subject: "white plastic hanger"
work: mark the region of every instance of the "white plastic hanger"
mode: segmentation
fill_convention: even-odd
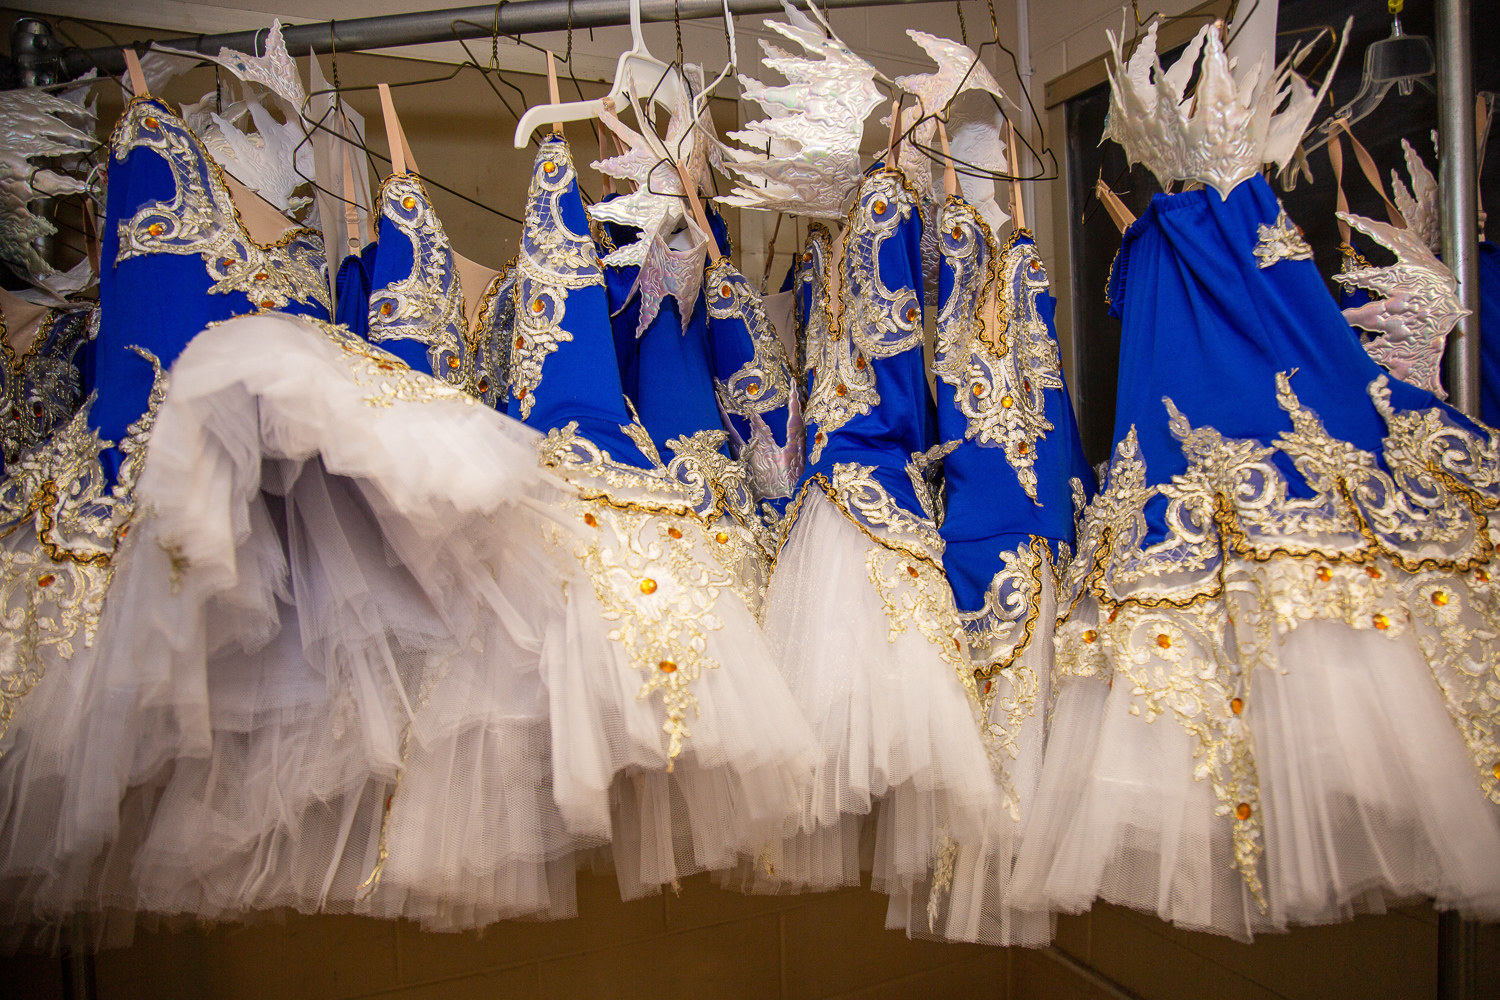
[[[675,109],[681,95],[681,83],[676,67],[651,55],[645,44],[641,30],[640,0],[630,0],[632,47],[620,56],[613,83],[606,98],[614,101],[616,107],[624,107],[626,94],[651,98],[660,105]],[[601,99],[535,106],[525,112],[518,122],[514,138],[514,148],[525,148],[538,126],[544,123],[558,123],[598,118],[603,103]]]

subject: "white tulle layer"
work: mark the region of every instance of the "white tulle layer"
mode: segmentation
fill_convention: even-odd
[[[1056,581],[1051,572],[1043,572],[1031,640],[1011,665],[990,677],[992,701],[988,720],[1003,733],[1005,772],[1001,795],[1014,809],[1002,809],[976,842],[957,842],[951,855],[951,873],[935,885],[930,879],[904,893],[892,894],[887,913],[887,928],[905,930],[909,936],[1000,945],[1042,946],[1051,943],[1053,921],[1050,914],[1018,911],[1011,906],[1010,876],[1026,823],[1036,798],[1046,749],[1046,717],[1050,702],[1056,610]]]
[[[265,313],[215,326],[194,339],[173,368],[137,494],[138,517],[119,557],[79,718],[89,737],[70,761],[59,844],[99,850],[116,838],[118,804],[127,787],[161,784],[159,801],[132,864],[131,906],[144,911],[221,918],[277,907],[400,914],[444,927],[523,913],[571,913],[571,894],[554,892],[559,864],[575,847],[550,799],[546,700],[539,691],[536,631],[497,583],[495,567],[511,559],[534,570],[549,563],[541,508],[559,503],[565,488],[536,467],[536,433],[429,380],[358,357],[310,323]],[[448,842],[431,818],[457,814],[471,821]],[[468,866],[453,863],[452,843],[477,848]],[[90,903],[65,896],[52,901],[55,911]],[[516,760],[497,750],[495,740],[513,741]],[[421,807],[419,821],[407,824],[405,802]],[[379,864],[381,879],[360,889]]]
[[[626,899],[655,892],[689,874],[732,867],[744,854],[757,852],[795,818],[810,779],[814,753],[809,729],[779,672],[770,647],[744,599],[730,586],[718,586],[710,600],[702,588],[683,610],[702,639],[665,639],[653,624],[651,602],[694,587],[662,552],[676,545],[692,563],[714,567],[714,533],[691,517],[610,510],[600,501],[576,508],[578,543],[569,535],[558,540],[563,564],[573,563],[573,576],[556,592],[559,599],[547,616],[540,667],[550,703],[554,796],[569,829],[582,838],[607,839],[622,894]],[[664,693],[644,689],[663,658],[688,669],[687,644],[698,646],[704,666],[687,685],[694,703],[684,719],[689,731],[677,756],[672,757]],[[618,637],[622,629],[650,639],[651,654],[641,663]],[[602,553],[592,568],[576,553],[591,545]],[[658,589],[647,596],[639,585],[648,577]],[[595,585],[606,588],[613,611],[601,601]]]
[[[1500,910],[1500,813],[1480,792],[1477,774],[1414,640],[1318,620],[1300,625],[1279,645],[1279,667],[1255,673],[1242,720],[1253,736],[1265,848],[1259,866],[1267,906],[1263,913],[1234,864],[1233,822],[1207,780],[1195,780],[1194,742],[1170,713],[1149,721],[1135,710],[1131,685],[1100,678],[1062,677],[1036,803],[1028,819],[1011,886],[1010,905],[1017,910],[1081,912],[1100,899],[1141,909],[1183,926],[1248,939],[1257,931],[1336,921],[1398,901],[1431,896],[1438,906],[1493,920]]]
[[[765,623],[794,696],[812,725],[820,753],[814,782],[800,812],[798,826],[758,857],[754,890],[791,891],[858,884],[860,876],[859,829],[861,818],[876,811],[873,883],[879,890],[902,894],[930,878],[940,845],[949,840],[978,842],[1000,808],[996,784],[970,703],[956,671],[914,625],[895,632],[866,566],[873,543],[820,491],[812,490],[780,554],[767,597]]]

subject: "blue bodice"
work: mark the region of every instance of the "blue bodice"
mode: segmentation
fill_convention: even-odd
[[[1145,213],[1127,231],[1111,277],[1110,302],[1123,324],[1115,433],[1117,446],[1134,428],[1148,484],[1165,484],[1188,467],[1188,459],[1173,432],[1163,400],[1168,396],[1191,427],[1210,427],[1226,437],[1270,442],[1293,428],[1292,417],[1278,399],[1277,373],[1290,373],[1289,386],[1303,408],[1317,415],[1331,437],[1381,458],[1387,426],[1370,397],[1369,385],[1388,373],[1369,356],[1333,300],[1311,258],[1255,254],[1255,247],[1285,232],[1284,212],[1266,180],[1256,175],[1234,188],[1226,199],[1207,189],[1155,197]],[[1473,432],[1476,425],[1426,392],[1390,377],[1389,405],[1394,411],[1440,408],[1454,424]],[[1158,492],[1146,505],[1147,545],[1166,536],[1167,498]],[[1315,494],[1282,450],[1270,457],[1294,498]]]
[[[101,314],[90,387],[98,392],[88,421],[106,441],[121,442],[131,424],[145,414],[160,372],[169,367],[192,338],[209,324],[266,308],[329,319],[329,292],[321,235],[309,229],[294,229],[269,246],[255,242],[241,224],[222,174],[197,137],[163,102],[148,97],[131,100],[112,135],[100,288]],[[104,450],[101,460],[110,479],[116,477],[123,457],[117,446]]]
[[[711,262],[705,275],[704,290],[715,391],[726,422],[735,456],[745,462],[753,493],[783,510],[801,477],[804,454],[799,388],[785,349],[768,319],[761,296],[727,256]]]
[[[1053,324],[1054,301],[1036,244],[1028,232],[1017,231],[1000,247],[975,209],[957,196],[949,200],[940,214],[939,310],[933,366],[938,382],[937,422],[946,453],[942,461],[947,507],[939,530],[945,543],[944,564],[960,612],[979,611],[1006,555],[1026,547],[1033,538],[1071,547],[1075,537],[1075,505],[1093,494],[1094,475],[1084,455],[1072,407],[1064,382]]]
[[[920,245],[922,225],[916,196],[900,171],[878,167],[865,176],[837,255],[820,226],[812,231],[799,275],[809,392],[805,409],[808,452],[803,484],[815,477],[829,478],[835,464],[871,467],[875,479],[903,510],[919,515],[924,509],[907,466],[936,442],[936,418],[924,366]]]
[[[541,142],[531,177],[514,290],[515,320],[505,412],[545,432],[576,424],[578,433],[621,463],[646,469],[652,464],[621,428],[632,423],[620,377],[605,281],[578,191],[576,173],[568,144],[560,135],[551,135]]]
[[[467,315],[455,253],[419,176],[405,172],[388,176],[381,186],[378,246],[371,268],[365,334],[369,340],[394,354],[414,370],[428,373],[492,405],[499,405],[505,357],[496,357],[497,348],[492,335],[498,296],[505,277],[491,279],[472,318]]]

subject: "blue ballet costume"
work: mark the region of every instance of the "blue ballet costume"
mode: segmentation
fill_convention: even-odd
[[[497,304],[506,274],[492,279],[478,305],[479,318],[467,317],[454,251],[419,176],[409,171],[389,176],[380,187],[378,251],[369,267],[369,295],[363,336],[400,358],[415,371],[430,374],[496,407],[503,391],[503,371],[508,354],[508,338],[498,343],[494,336]]]
[[[260,310],[275,310],[327,320],[330,314],[327,275],[321,235],[309,229],[293,229],[267,247],[256,243],[241,227],[220,169],[185,123],[160,100],[143,96],[130,101],[113,135],[102,257],[107,263],[100,277],[101,317],[90,388],[98,392],[88,420],[104,440],[117,443],[100,454],[107,476],[113,481],[125,458],[118,445],[150,407],[153,388],[190,340],[209,324]]]
[[[807,463],[798,491],[801,496],[816,482],[828,483],[837,464],[872,466],[872,478],[899,508],[921,517],[924,507],[907,468],[915,456],[923,455],[937,440],[936,412],[926,377],[923,350],[921,236],[922,224],[915,197],[901,173],[877,165],[869,172],[858,196],[846,258],[846,283],[840,292],[844,311],[839,326],[826,336],[809,334],[809,391],[806,405]],[[824,293],[815,289],[816,281],[803,278],[798,287],[804,302],[804,316],[812,316],[811,296]],[[826,245],[807,253],[832,256]],[[815,351],[814,338],[824,342],[822,351]]]
[[[1026,648],[1039,606],[1039,577],[1007,570],[1003,555],[1026,559],[1033,539],[1045,540],[1050,551],[1038,557],[1055,560],[1075,543],[1075,506],[1093,495],[1094,475],[1084,455],[1072,406],[1062,377],[1053,324],[1055,306],[1033,237],[1021,230],[999,248],[975,210],[958,197],[945,208],[940,225],[939,301],[941,305],[934,367],[941,382],[937,416],[941,440],[954,446],[942,461],[946,503],[940,530],[944,543],[943,565],[968,634],[977,670],[1005,665]],[[1007,311],[985,312],[985,293],[992,281]]]
[[[786,351],[767,318],[759,293],[735,266],[727,255],[709,263],[704,285],[715,389],[736,456],[746,463],[752,489],[757,499],[770,503],[778,515],[785,512],[800,477],[805,442],[802,436],[800,383],[793,373]]]
[[[523,228],[521,258],[515,288],[515,333],[504,412],[544,432],[576,423],[577,433],[625,465],[646,469],[652,464],[621,428],[632,422],[622,387],[603,268],[599,265],[579,192],[570,149],[562,135],[553,134],[542,141],[533,168],[528,219],[534,210],[538,228]],[[547,240],[578,251],[573,253],[549,252]]]
[[[1331,436],[1381,457],[1387,426],[1370,400],[1368,385],[1388,372],[1370,357],[1329,296],[1315,265],[1310,260],[1282,259],[1262,267],[1248,249],[1226,254],[1223,247],[1249,248],[1258,244],[1260,227],[1275,227],[1283,212],[1267,181],[1253,176],[1221,200],[1211,189],[1154,197],[1146,212],[1127,231],[1109,283],[1111,312],[1123,322],[1115,438],[1117,444],[1134,428],[1149,484],[1166,484],[1189,467],[1181,444],[1172,434],[1160,400],[1169,396],[1193,427],[1213,427],[1225,435],[1270,443],[1293,423],[1277,399],[1277,373],[1294,371],[1289,384],[1302,406],[1317,414]],[[1441,408],[1456,425],[1478,434],[1476,424],[1429,393],[1389,377],[1390,404],[1396,411]],[[1146,505],[1146,546],[1166,537],[1167,497],[1157,493]],[[1314,495],[1285,453],[1278,451],[1272,458],[1294,498]]]

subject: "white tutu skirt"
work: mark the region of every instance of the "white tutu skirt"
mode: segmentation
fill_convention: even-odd
[[[1203,647],[1156,612],[1120,608],[1121,629],[1147,638],[1125,652],[1090,653],[1107,633],[1091,598],[1060,631],[1056,704],[1036,803],[1029,816],[1011,887],[1011,907],[1034,912],[1087,910],[1096,898],[1150,912],[1185,928],[1215,932],[1246,940],[1258,931],[1329,922],[1421,897],[1487,920],[1500,914],[1500,812],[1483,795],[1474,761],[1462,743],[1413,632],[1394,634],[1323,619],[1301,623],[1274,642],[1275,665],[1255,668],[1244,687],[1224,692],[1209,707],[1229,722],[1204,731],[1225,735],[1203,750],[1171,706],[1202,722],[1194,706],[1210,702],[1187,691],[1161,701],[1174,665],[1161,651],[1191,657]],[[1216,753],[1224,765],[1215,776],[1207,768]],[[1237,783],[1248,774],[1259,784]]]
[[[887,928],[905,930],[910,937],[1011,946],[1044,946],[1052,942],[1053,922],[1050,913],[1018,911],[1011,906],[1011,871],[1038,792],[1047,738],[1046,718],[1050,702],[1058,582],[1050,566],[1043,568],[1031,639],[1011,664],[980,683],[981,696],[989,700],[988,722],[1005,768],[999,790],[1004,807],[976,841],[955,843],[941,862],[942,878],[921,882],[904,894],[892,894],[887,913]]]
[[[940,857],[956,843],[980,843],[1000,810],[996,779],[980,731],[975,702],[964,688],[957,652],[946,652],[939,644],[958,643],[961,633],[943,575],[924,563],[915,577],[916,561],[870,540],[818,489],[809,490],[791,534],[781,550],[767,596],[765,624],[794,697],[812,725],[819,753],[814,780],[793,829],[755,858],[753,877],[745,872],[751,891],[819,890],[858,884],[861,874],[860,825],[875,812],[873,883],[878,890],[903,895],[931,880]],[[916,622],[928,620],[931,637]],[[897,611],[888,615],[886,598]]]
[[[728,546],[747,542],[728,525],[705,525],[695,518],[602,499],[572,504],[573,531],[554,533],[561,566],[572,564],[546,617],[540,668],[549,702],[554,797],[569,829],[579,838],[611,841],[609,851],[624,898],[653,893],[691,873],[729,868],[747,853],[757,852],[794,819],[807,787],[813,759],[812,738],[741,591],[745,583],[725,568],[738,562]]]
[[[536,467],[534,432],[341,332],[281,315],[261,314],[214,326],[195,338],[174,365],[137,493],[137,519],[123,548],[99,633],[97,674],[86,695],[84,752],[75,755],[64,833],[109,840],[109,822],[126,788],[160,780],[160,797],[132,866],[134,906],[146,912],[225,918],[271,908],[398,914],[448,927],[523,912],[571,912],[571,900],[511,888],[549,880],[548,866],[573,849],[548,796],[545,756],[497,763],[493,739],[515,738],[519,747],[546,747],[547,719],[536,681],[537,637],[496,581],[496,567],[513,557],[531,567],[544,563],[542,508],[560,503],[564,487]],[[455,865],[432,820],[460,815],[471,821],[454,842],[491,848],[468,868]],[[422,806],[421,823],[405,824],[401,802]],[[429,881],[426,865],[449,865],[449,881]],[[483,798],[455,775],[483,781]]]

